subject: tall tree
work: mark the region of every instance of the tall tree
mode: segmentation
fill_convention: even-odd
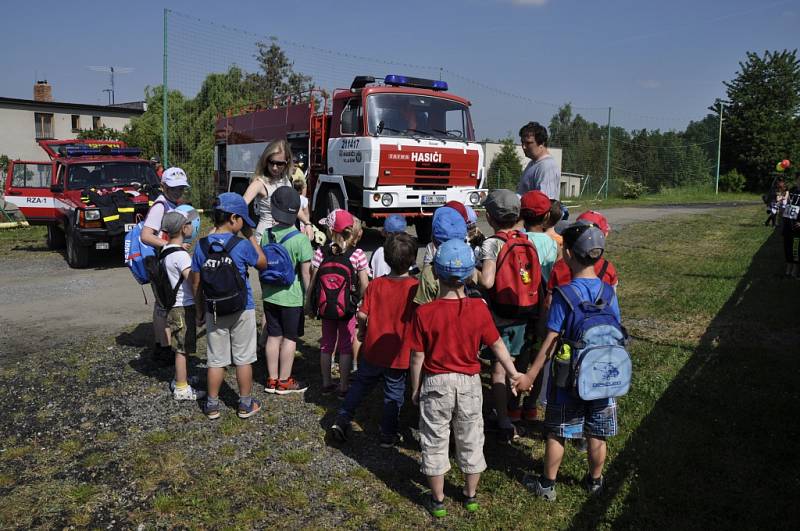
[[[250,90],[257,94],[259,98],[269,104],[288,96],[292,100],[297,99],[301,93],[310,90],[313,86],[311,77],[294,71],[294,64],[276,42],[274,38],[269,45],[263,42],[256,42],[257,52],[254,56],[261,68],[261,72],[248,75],[247,78]]]
[[[748,51],[746,61],[739,63],[740,69],[733,80],[725,83],[729,103],[725,108],[726,119],[723,123],[722,172],[735,169],[746,176],[748,189],[760,189],[768,184],[777,161],[798,153],[800,148],[800,62],[795,51],[765,51],[763,56]]]

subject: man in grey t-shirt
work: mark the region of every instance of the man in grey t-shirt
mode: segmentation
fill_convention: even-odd
[[[521,176],[517,191],[520,196],[531,190],[540,190],[551,199],[559,200],[560,191],[560,169],[556,161],[549,153],[547,146],[548,134],[546,128],[537,122],[529,122],[520,129],[519,134],[524,153],[531,161],[524,170]]]

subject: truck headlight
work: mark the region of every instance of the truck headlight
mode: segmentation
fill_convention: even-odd
[[[477,192],[471,192],[469,196],[469,200],[472,205],[478,205],[480,201],[480,194]]]
[[[390,193],[385,193],[381,198],[381,204],[385,207],[389,207],[393,202],[393,197]]]
[[[95,221],[100,219],[100,211],[98,210],[86,210],[85,212],[84,219],[87,221]]]

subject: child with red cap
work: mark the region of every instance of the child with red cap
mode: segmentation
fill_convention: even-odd
[[[340,382],[338,391],[339,397],[345,397],[348,387],[348,381],[353,359],[353,341],[356,323],[356,311],[358,302],[363,296],[369,283],[369,268],[367,256],[362,249],[356,247],[362,231],[356,229],[354,216],[343,209],[336,209],[319,222],[329,231],[329,245],[317,248],[311,261],[311,275],[309,295],[307,301],[307,313],[322,318],[322,337],[320,343],[320,358],[323,393],[332,393],[336,388],[331,376],[332,359],[335,351],[339,351]]]
[[[572,280],[572,275],[569,268],[563,259],[559,259],[554,265],[548,281],[548,294],[552,296],[553,288],[563,286],[569,284]],[[595,211],[586,211],[576,218],[576,223],[594,225],[602,231],[606,238],[610,232],[611,228],[605,216],[599,212]],[[594,265],[597,276],[616,289],[618,284],[618,279],[616,270],[611,262],[602,256]]]

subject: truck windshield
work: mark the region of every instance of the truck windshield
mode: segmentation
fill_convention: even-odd
[[[395,136],[428,137],[452,140],[473,140],[469,119],[469,110],[466,106],[458,102],[442,98],[409,94],[380,93],[370,95],[367,100],[369,134],[375,136]]]
[[[152,165],[143,162],[139,163],[125,162],[99,162],[86,164],[74,164],[69,166],[68,181],[68,189],[83,189],[89,187],[101,188],[130,186],[136,184],[145,184],[158,185],[158,180]]]

